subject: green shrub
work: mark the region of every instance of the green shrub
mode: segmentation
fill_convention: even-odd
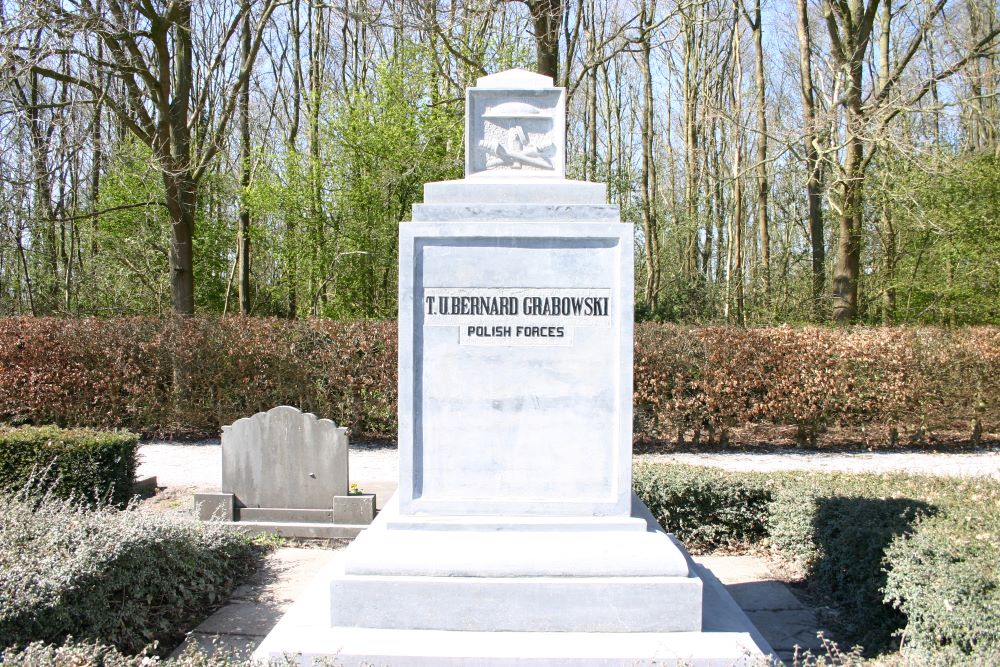
[[[731,548],[760,542],[766,535],[767,508],[773,492],[773,485],[766,476],[743,473],[732,473],[708,468],[638,463],[633,470],[633,489],[665,529],[673,533],[690,549],[697,552],[719,548]]]
[[[145,652],[135,655],[127,655],[106,644],[68,639],[64,644],[58,645],[35,642],[19,650],[0,651],[0,666],[9,667],[260,667],[238,654],[221,651],[209,655],[195,647],[187,649],[175,658],[163,659]],[[284,663],[291,667],[293,661],[289,660]]]
[[[665,528],[694,550],[764,546],[801,568],[808,589],[836,612],[835,625],[842,639],[863,645],[869,655],[895,647],[895,635],[928,660],[952,662],[1000,655],[1000,483],[987,479],[968,480],[902,475],[863,475],[790,472],[765,474],[728,472],[696,466],[638,463],[633,470],[634,489]]]
[[[789,473],[783,476],[782,488],[769,507],[767,522],[768,542],[772,549],[807,572],[809,586],[838,611],[838,626],[841,633],[871,652],[879,652],[891,647],[894,633],[905,625],[905,618],[899,611],[883,602],[883,591],[886,581],[884,566],[886,551],[894,539],[909,532],[919,517],[933,510],[926,501],[898,494],[890,478],[877,476],[801,474]]]
[[[124,653],[136,653],[155,640],[168,647],[205,614],[206,608],[219,603],[235,585],[257,566],[263,549],[249,537],[219,524],[203,524],[182,514],[164,514],[132,507],[123,510],[107,507],[92,509],[64,500],[0,495],[0,592],[0,646],[22,646],[35,641],[60,642],[70,635],[109,643]]]
[[[886,551],[887,578],[884,599],[906,615],[907,622],[903,639],[904,646],[919,654],[945,651],[949,653],[995,659],[1000,653],[1000,485],[992,481],[972,479],[956,483],[946,498],[941,513],[923,518],[912,533],[896,539]]]
[[[18,428],[0,427],[0,490],[18,490],[29,484],[39,484],[62,498],[72,497],[90,501],[108,501],[122,506],[130,499],[137,463],[138,436],[125,432],[104,432],[87,429],[63,430],[53,426],[37,427],[26,426]]]

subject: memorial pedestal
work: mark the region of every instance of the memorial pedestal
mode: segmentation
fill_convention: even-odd
[[[400,485],[395,497],[317,585],[322,589],[295,607],[256,651],[257,658],[334,656],[340,664],[440,665],[445,664],[631,664],[653,660],[660,664],[732,664],[769,651],[719,584],[695,567],[680,544],[664,532],[631,490],[632,387],[633,227],[620,223],[618,207],[606,204],[604,185],[564,180],[564,91],[536,74],[509,72],[482,79],[467,99],[467,179],[425,185],[425,203],[414,206],[412,223],[401,223],[399,249],[399,423]],[[705,632],[706,618],[729,619],[712,632]]]
[[[395,527],[399,509],[392,505],[344,553],[343,570],[331,583],[331,623],[336,626],[439,630],[576,632],[668,632],[701,630],[702,581],[691,574],[683,549],[658,527],[642,503],[635,499],[633,521],[598,519],[589,524],[576,518],[514,521],[502,525],[463,521],[456,516],[450,526],[440,521],[424,525],[412,520]]]

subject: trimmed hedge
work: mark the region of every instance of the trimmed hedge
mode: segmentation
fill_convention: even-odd
[[[777,487],[765,474],[749,473],[732,473],[718,469],[693,466],[642,463],[635,466],[633,472],[633,489],[665,529],[677,535],[687,548],[696,552],[743,547],[762,542],[768,535],[768,508]]]
[[[287,403],[350,427],[355,436],[394,437],[396,426],[396,324],[380,322],[291,321],[261,318],[140,318],[100,319],[0,318],[0,421],[128,429],[145,435],[192,437],[217,436],[221,425]]]
[[[92,502],[108,502],[123,506],[130,499],[137,463],[138,435],[126,432],[105,432],[88,429],[63,430],[53,426],[9,428],[0,426],[0,490],[18,490],[30,484],[42,486],[46,490],[62,498],[74,497]]]
[[[291,321],[265,318],[184,317],[171,319],[139,318],[102,319],[0,318],[0,421],[127,429],[150,436],[217,436],[220,426],[279,404],[291,404],[349,427],[355,437],[394,438],[396,434],[396,326],[394,322]],[[689,327],[644,322],[635,328],[635,436],[638,441],[661,442],[687,438],[724,442],[732,428],[763,424],[794,427],[802,444],[814,444],[825,428],[844,428],[874,445],[896,438],[881,427],[921,434],[933,429],[962,430],[976,437],[1000,428],[1000,328],[763,328]]]
[[[771,473],[737,473],[693,466],[641,463],[634,466],[634,489],[662,524],[693,550],[763,546],[803,568],[809,588],[838,612],[836,622],[842,637],[874,654],[894,647],[901,637],[904,649],[925,658],[953,662],[967,658],[995,658],[1000,652],[1000,483],[989,479],[956,479],[895,475],[858,475],[793,472]]]
[[[257,567],[264,550],[253,538],[219,524],[203,524],[186,515],[154,512],[133,507],[122,510],[109,507],[89,508],[66,500],[0,495],[0,601],[0,648],[24,646],[33,642],[61,643],[69,636],[106,643],[127,654],[136,654],[155,641],[168,650],[216,604]]]

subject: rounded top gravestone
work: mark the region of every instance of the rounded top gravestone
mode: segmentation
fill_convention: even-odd
[[[279,406],[243,419],[222,428],[222,491],[234,494],[241,505],[247,507],[317,509],[332,509],[334,497],[348,494],[348,441],[345,428],[339,427],[330,419],[321,419],[290,406]]]

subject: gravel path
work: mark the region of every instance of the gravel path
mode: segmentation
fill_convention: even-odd
[[[194,442],[178,443],[155,441],[141,444],[139,451],[140,460],[137,475],[138,479],[156,475],[158,485],[168,487],[182,486],[203,489],[217,488],[221,480],[221,447],[218,439]],[[349,455],[350,479],[355,482],[378,481],[389,481],[398,479],[398,453],[394,446],[376,445],[365,443],[351,443]]]
[[[1000,480],[1000,450],[971,453],[893,452],[827,453],[791,450],[771,453],[742,453],[737,451],[722,453],[678,453],[637,455],[636,460],[704,465],[731,470],[761,471],[806,470],[856,472],[901,472],[953,476],[987,475]],[[137,477],[157,476],[159,486],[182,486],[208,489],[219,487],[221,461],[219,439],[190,443],[147,442],[140,447],[140,464]],[[396,447],[366,443],[351,443],[350,448],[350,479],[355,482],[391,481],[398,479],[398,455]]]
[[[1000,480],[1000,451],[950,453],[930,452],[804,452],[795,450],[770,453],[751,453],[733,452],[646,454],[636,455],[637,460],[656,462],[670,462],[708,466],[730,470],[749,471],[771,471],[808,470],[833,472],[875,473],[906,472],[916,474],[951,476],[989,476]]]

